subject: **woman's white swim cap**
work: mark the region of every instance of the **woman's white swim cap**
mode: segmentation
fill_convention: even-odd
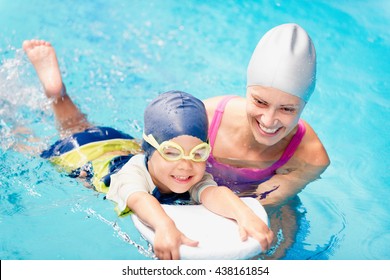
[[[259,42],[251,58],[247,71],[247,86],[257,85],[275,88],[298,97],[307,102],[315,88],[316,76],[316,55],[315,48],[309,36],[303,28],[296,24],[292,23],[280,25],[268,31]]]

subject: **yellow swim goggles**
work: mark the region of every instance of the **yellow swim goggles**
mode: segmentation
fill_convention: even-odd
[[[152,134],[147,135],[143,134],[143,139],[152,146],[159,152],[162,157],[168,161],[177,161],[182,159],[191,160],[195,162],[203,162],[207,160],[209,156],[211,151],[211,147],[208,143],[204,142],[194,147],[190,152],[188,156],[186,156],[182,147],[176,143],[172,141],[165,141],[160,144],[156,141]]]

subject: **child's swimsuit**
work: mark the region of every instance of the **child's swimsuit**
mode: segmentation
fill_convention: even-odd
[[[298,129],[280,158],[270,166],[264,169],[250,168],[240,168],[231,166],[226,164],[220,163],[210,154],[207,164],[206,170],[213,175],[215,181],[220,185],[224,185],[228,187],[236,193],[246,194],[250,193],[253,194],[259,184],[269,179],[275,174],[276,170],[285,164],[292,157],[300,143],[306,131],[303,121],[299,120],[298,125]],[[211,147],[213,147],[226,105],[231,99],[238,96],[225,96],[220,102],[217,107],[209,128],[209,138]]]
[[[72,177],[78,177],[83,170],[86,174],[86,179],[98,192],[107,193],[110,182],[110,175],[117,172],[133,155],[141,151],[140,146],[132,136],[108,127],[91,127],[82,132],[76,133],[64,139],[58,141],[52,145],[49,149],[42,152],[41,157],[48,159],[70,175]],[[119,156],[115,154],[110,154],[110,152],[117,152],[120,151],[129,155],[124,156]]]

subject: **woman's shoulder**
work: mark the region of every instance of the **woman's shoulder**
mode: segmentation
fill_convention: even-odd
[[[222,99],[226,97],[227,96],[217,96],[213,97],[203,100],[203,102],[206,108],[208,114],[209,112],[211,113],[215,111],[218,106],[218,105]]]
[[[315,166],[328,166],[330,162],[328,155],[324,146],[317,134],[307,121],[302,120],[306,129],[305,134],[298,148],[297,152],[297,156],[305,159],[309,163]]]
[[[206,109],[209,119],[210,119],[214,116],[215,111],[222,100],[230,96],[235,97],[228,102],[226,106],[226,110],[225,111],[229,112],[231,108],[234,108],[234,112],[237,109],[241,108],[244,103],[245,105],[245,98],[239,96],[233,95],[225,95],[223,96],[217,96],[213,97],[203,100],[203,101],[205,105]]]

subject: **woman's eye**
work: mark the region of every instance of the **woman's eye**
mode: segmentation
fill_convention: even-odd
[[[265,101],[257,99],[254,99],[257,104],[262,106],[266,106],[267,104]]]
[[[291,107],[285,107],[281,108],[281,110],[287,113],[295,113],[296,111],[296,109]]]

